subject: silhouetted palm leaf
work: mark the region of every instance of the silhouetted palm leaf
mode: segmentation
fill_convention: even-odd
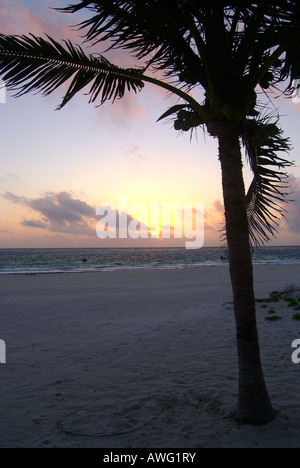
[[[65,47],[47,35],[47,40],[33,35],[27,36],[8,36],[0,34],[0,63],[1,75],[9,89],[18,90],[17,97],[31,91],[41,92],[45,95],[49,95],[60,86],[72,79],[72,80],[60,106],[62,107],[79,91],[89,85],[90,102],[112,100],[123,97],[126,90],[136,92],[142,89],[144,84],[141,78],[143,69],[123,69],[112,64],[101,55],[94,56],[85,54],[80,46],[75,46],[69,41],[65,41]]]
[[[279,216],[283,216],[286,212],[283,205],[287,202],[288,192],[288,185],[286,180],[289,176],[283,170],[293,165],[293,163],[279,156],[280,153],[286,153],[290,151],[290,147],[289,140],[284,138],[282,130],[275,125],[263,119],[262,121],[248,121],[254,137],[250,138],[248,131],[244,136],[243,141],[253,175],[253,180],[248,191],[246,199],[249,224],[249,233],[253,245],[258,246],[263,245],[270,240],[270,236],[274,236],[277,232]],[[269,134],[259,143],[257,135],[265,133],[268,134],[269,129]]]
[[[122,48],[133,51],[138,59],[146,58],[149,64],[155,65],[159,68],[165,70],[168,66],[172,70],[176,62],[180,71],[186,66],[195,65],[195,70],[199,71],[197,67],[202,68],[201,60],[194,50],[192,44],[192,37],[190,31],[191,8],[193,2],[167,0],[145,1],[128,0],[122,1],[116,0],[84,1],[60,10],[67,12],[75,12],[83,8],[88,8],[94,13],[92,17],[82,22],[81,27],[89,29],[85,35],[88,41],[99,42],[111,40],[111,48]]]
[[[122,48],[132,51],[137,58],[146,60],[147,64],[175,76],[180,76],[182,82],[187,76],[187,83],[199,83],[207,90],[212,88],[227,78],[228,65],[234,63],[235,71],[242,76],[246,74],[253,78],[253,85],[258,83],[282,54],[286,54],[281,66],[275,69],[277,76],[294,79],[300,78],[299,52],[300,30],[300,6],[298,0],[266,2],[236,1],[229,2],[217,0],[97,0],[93,1],[83,0],[59,11],[74,13],[84,8],[92,11],[92,16],[80,24],[81,28],[86,30],[85,35],[88,41],[101,42],[111,40],[111,48]],[[215,66],[215,54],[218,54],[218,67]]]
[[[174,106],[173,106],[166,111],[166,112],[161,115],[157,121],[158,122],[166,118],[172,116],[170,115],[176,114],[180,111],[187,108],[189,106],[186,104],[179,104]]]

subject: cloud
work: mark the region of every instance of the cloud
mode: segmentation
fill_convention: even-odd
[[[2,197],[16,204],[24,205],[25,203],[25,206],[28,200],[24,197],[21,197],[14,194],[10,192],[6,192],[6,194]]]
[[[44,229],[47,229],[48,227],[48,225],[39,220],[28,220],[24,219],[21,223],[23,226],[28,227]]]
[[[47,229],[52,232],[69,233],[71,234],[95,236],[95,230],[91,223],[96,221],[95,207],[89,205],[85,202],[78,199],[74,199],[70,193],[66,192],[55,193],[51,192],[47,193],[43,197],[34,199],[29,199],[25,197],[18,196],[10,192],[6,192],[2,197],[16,204],[25,206],[31,209],[40,216],[40,219],[25,219],[20,223],[24,226],[34,228]]]
[[[215,201],[213,205],[215,210],[217,213],[221,213],[223,215],[225,211],[224,205],[222,204],[220,200],[216,200],[218,201]]]
[[[126,155],[127,153],[128,157],[134,158],[135,160],[142,161],[148,161],[149,159],[149,158],[143,155],[140,146],[136,145],[131,145],[127,151],[126,149]]]
[[[122,99],[117,99],[113,104],[110,100],[97,109],[97,125],[99,121],[105,125],[109,124],[113,128],[122,129],[126,131],[128,130],[137,123],[141,126],[144,121],[150,121],[150,114],[148,110],[139,105],[139,94],[132,93],[127,92]]]
[[[11,173],[4,176],[0,176],[0,183],[11,182],[16,182],[20,181],[19,175]]]
[[[225,210],[224,206],[220,200],[213,201],[212,207],[205,207],[205,229],[206,235],[209,239],[211,244],[217,245],[222,239],[225,222],[224,217]]]
[[[72,24],[77,23],[81,20],[78,15],[72,18],[71,15],[62,14],[54,10],[52,7],[61,6],[61,2],[48,1],[38,2],[38,5],[26,6],[22,0],[1,0],[0,11],[0,29],[2,34],[9,34],[18,35],[31,33],[40,36],[46,33],[58,39],[64,39],[76,37],[78,42],[79,33],[69,26]]]
[[[112,206],[106,205],[100,205],[98,208],[98,213],[103,213],[97,215],[99,219],[98,226],[97,230],[102,231],[107,231],[110,227],[114,230],[115,228],[118,238],[121,234],[126,236],[131,233],[142,233],[146,235],[151,234],[151,230],[148,226],[138,219],[125,212],[120,212]]]
[[[48,219],[50,223],[55,223],[59,224],[68,223],[74,223],[81,222],[84,216],[90,218],[95,217],[95,209],[82,201],[73,199],[70,193],[62,192],[57,194],[51,193],[46,194],[46,196],[42,198],[30,200],[27,203],[32,209],[43,214]]]
[[[39,198],[32,199],[17,195],[7,191],[3,196],[3,198],[15,204],[23,206],[32,210],[38,215],[38,219],[24,218],[21,222],[22,226],[34,229],[42,229],[57,233],[65,233],[75,235],[82,235],[96,237],[96,222],[103,219],[103,230],[105,231],[106,216],[109,211],[113,214],[116,221],[116,228],[119,235],[123,229],[135,232],[148,233],[149,227],[136,218],[127,213],[112,209],[108,205],[103,206],[104,214],[100,216],[96,216],[96,208],[79,199],[73,198],[72,194],[68,192],[61,192],[57,193],[49,192]]]

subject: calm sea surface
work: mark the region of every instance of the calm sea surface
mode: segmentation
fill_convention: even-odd
[[[180,269],[213,267],[227,263],[225,250],[221,248],[205,248],[198,250],[174,249],[169,249],[23,249],[0,249],[0,274],[52,273],[67,272],[102,271],[107,271],[137,269]],[[300,263],[300,247],[265,247],[254,254],[254,263],[269,264],[279,264]]]

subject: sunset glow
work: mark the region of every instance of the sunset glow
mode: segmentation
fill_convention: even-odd
[[[31,95],[16,99],[9,93],[5,103],[0,104],[1,134],[0,205],[1,214],[0,227],[0,248],[37,247],[100,247],[108,245],[96,236],[96,209],[99,204],[108,203],[117,207],[120,195],[126,195],[129,205],[144,204],[150,209],[151,204],[205,204],[205,246],[221,245],[220,232],[224,215],[221,178],[217,142],[200,131],[190,142],[190,134],[178,135],[170,123],[156,122],[160,115],[176,101],[153,86],[147,86],[140,94],[127,96],[113,105],[108,103],[98,109],[88,104],[86,96],[77,97],[61,111],[55,111],[63,94],[63,89],[47,98]],[[35,0],[0,0],[0,29],[2,33],[11,34],[33,33],[40,36],[45,32],[59,40],[69,38],[80,43],[79,33],[69,27],[82,19],[59,13],[48,7],[64,6],[62,0],[49,0],[42,2]],[[272,242],[278,245],[298,245],[300,229],[300,138],[299,134],[300,104],[278,98],[282,119],[282,124],[294,147],[291,157],[297,163],[292,170],[291,184],[294,194],[290,197],[297,202],[290,207],[289,225],[286,220],[280,220],[281,230],[277,239]],[[182,246],[178,239],[144,240],[142,246]],[[110,59],[122,65],[128,60],[124,53],[110,52]],[[141,242],[115,240],[109,246],[140,246]],[[139,220],[147,225],[147,219],[141,215]],[[158,236],[162,231],[162,226],[155,231]],[[246,173],[246,185],[250,182]]]

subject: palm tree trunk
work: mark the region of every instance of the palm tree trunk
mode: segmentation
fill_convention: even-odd
[[[243,179],[241,151],[238,132],[234,125],[231,130],[227,125],[218,132],[219,146],[219,153],[222,170],[223,189],[225,208],[227,242],[229,251],[230,272],[234,298],[234,304],[236,323],[238,356],[239,362],[239,383],[238,420],[250,424],[265,424],[275,417],[266,386],[261,363],[259,342],[256,319],[252,256],[249,235],[249,230],[246,206],[245,188]]]

